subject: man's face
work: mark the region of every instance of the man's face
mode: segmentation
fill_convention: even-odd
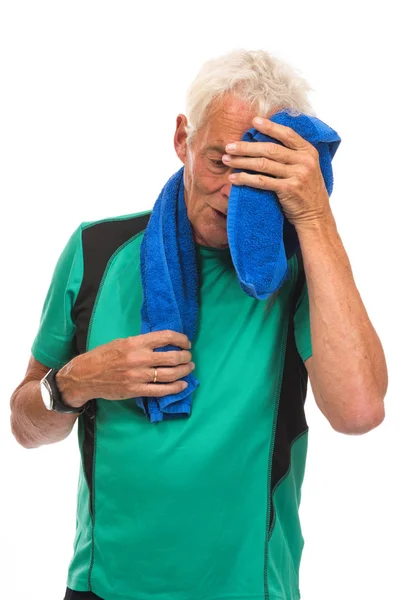
[[[228,247],[228,241],[226,223],[226,216],[228,208],[228,199],[232,184],[228,181],[228,175],[235,170],[223,164],[221,158],[225,151],[225,147],[228,143],[241,140],[245,131],[252,127],[252,118],[257,117],[255,110],[250,110],[247,104],[233,95],[227,95],[205,123],[204,127],[197,132],[188,148],[184,128],[187,123],[186,116],[178,115],[175,137],[175,147],[179,157],[185,165],[184,176],[185,200],[189,219],[192,225],[195,241],[206,246],[222,248]]]

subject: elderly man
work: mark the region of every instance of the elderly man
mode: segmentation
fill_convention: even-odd
[[[236,51],[206,63],[189,89],[187,115],[178,115],[174,140],[176,153],[184,165],[185,201],[193,232],[199,276],[199,326],[192,345],[183,333],[167,330],[140,335],[142,294],[140,271],[140,246],[151,211],[82,224],[72,235],[58,261],[44,306],[26,376],[12,396],[12,430],[18,442],[28,449],[60,441],[70,433],[77,419],[81,458],[75,544],[68,572],[66,600],[92,599],[117,600],[297,600],[299,596],[299,569],[303,543],[298,511],[306,457],[308,428],[303,410],[309,376],[316,403],[336,432],[362,435],[383,422],[387,372],[383,349],[354,283],[350,264],[336,227],[315,148],[291,129],[266,119],[285,106],[313,115],[306,97],[308,85],[292,68],[264,52]],[[289,260],[290,276],[265,312],[265,304],[245,294],[238,284],[229,249],[226,222],[231,183],[275,191],[284,212],[299,234],[300,250]],[[191,416],[150,424],[135,398],[178,393],[186,384],[181,380],[195,368],[202,385],[195,391]],[[253,126],[284,144],[241,142],[242,134]],[[170,343],[182,350],[155,352]]]

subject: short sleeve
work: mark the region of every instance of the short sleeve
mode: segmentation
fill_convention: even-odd
[[[75,333],[75,325],[72,318],[72,310],[81,285],[83,274],[82,234],[80,225],[71,236],[58,259],[44,303],[41,315],[39,328],[31,349],[32,355],[40,362],[50,368],[59,368],[68,362],[76,354],[74,341]]]
[[[311,334],[310,325],[309,300],[306,278],[305,280],[299,297],[296,306],[294,317],[294,332],[297,349],[304,363],[312,354]]]

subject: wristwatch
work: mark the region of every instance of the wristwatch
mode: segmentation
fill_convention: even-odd
[[[44,404],[48,410],[52,410],[61,413],[82,413],[86,410],[87,404],[86,404],[81,407],[74,407],[65,403],[62,397],[62,394],[59,389],[56,380],[56,375],[59,369],[50,369],[40,382],[40,387],[42,399]]]

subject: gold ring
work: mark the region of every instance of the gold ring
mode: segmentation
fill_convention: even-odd
[[[152,367],[154,368],[154,376],[153,383],[155,383],[157,379],[157,368]]]

